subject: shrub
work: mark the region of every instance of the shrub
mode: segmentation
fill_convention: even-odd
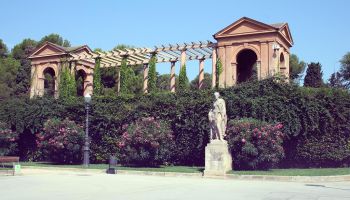
[[[282,146],[283,138],[282,140],[284,134],[281,131],[283,125],[279,123],[275,124],[269,124],[265,122],[252,119],[242,119],[240,120],[231,120],[228,124],[227,133],[227,137],[230,150],[233,156],[233,161],[235,169],[261,169],[265,170],[274,167],[284,156],[284,151]]]
[[[58,163],[80,163],[82,159],[82,148],[84,139],[84,135],[83,128],[74,122],[67,119],[62,121],[58,119],[50,119],[45,122],[43,132],[37,133],[37,145],[41,152],[43,153],[44,157],[50,161]]]
[[[154,119],[153,117],[141,118],[143,119],[138,120],[126,127],[126,131],[122,135],[119,140],[116,144],[120,152],[121,160],[120,158],[121,163],[128,165],[145,166],[158,166],[162,164],[165,164],[170,161],[171,157],[172,150],[174,145],[173,134],[169,127],[169,125],[163,121]]]
[[[17,147],[17,143],[16,141],[18,138],[18,134],[10,129],[8,125],[2,122],[0,122],[0,156],[13,155],[16,151]]]

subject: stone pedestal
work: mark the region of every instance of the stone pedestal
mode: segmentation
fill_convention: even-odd
[[[232,158],[230,153],[228,149],[228,146],[227,141],[215,140],[211,140],[208,144],[205,149],[205,166],[204,175],[207,176],[216,176],[225,175],[227,171],[233,170],[232,169]]]

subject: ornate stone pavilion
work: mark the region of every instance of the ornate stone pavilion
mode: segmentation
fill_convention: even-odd
[[[293,40],[287,23],[267,24],[245,17],[243,17],[215,34],[213,36],[216,42],[209,41],[157,46],[153,48],[134,48],[122,50],[115,50],[107,52],[92,52],[88,46],[71,47],[67,48],[56,45],[48,42],[36,50],[30,57],[32,65],[31,73],[32,77],[31,90],[30,97],[41,96],[45,93],[48,84],[44,74],[48,73],[54,77],[54,93],[57,97],[59,75],[64,66],[70,67],[71,72],[83,78],[83,85],[84,91],[80,94],[92,93],[92,78],[95,60],[99,60],[102,67],[113,67],[120,68],[122,59],[126,59],[129,65],[144,65],[144,92],[148,93],[148,64],[151,57],[156,55],[158,63],[165,62],[170,63],[170,71],[171,77],[169,81],[171,91],[175,93],[175,66],[178,62],[180,67],[184,66],[187,60],[199,60],[199,81],[198,85],[201,89],[204,77],[204,62],[207,58],[212,60],[212,86],[215,86],[217,76],[216,69],[217,60],[220,60],[223,70],[219,77],[219,87],[230,87],[238,83],[246,81],[254,76],[260,80],[274,75],[279,74],[289,77],[289,62],[290,48],[293,44]]]

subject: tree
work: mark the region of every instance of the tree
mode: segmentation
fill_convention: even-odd
[[[130,66],[127,65],[127,58],[124,58],[122,61],[120,69],[120,92],[124,94],[131,94],[133,93],[132,86],[135,80],[135,74],[133,70]]]
[[[307,67],[306,75],[304,79],[304,86],[307,87],[313,87],[318,88],[323,86],[324,84],[322,78],[323,73],[322,73],[321,69],[321,65],[320,63],[316,63],[312,62],[313,63],[308,64],[308,69]]]
[[[15,94],[18,95],[28,95],[31,79],[31,64],[29,59],[27,59],[37,46],[37,42],[31,39],[25,39],[20,43],[16,45],[15,45],[11,52],[12,57],[19,61],[20,63],[20,67],[19,67],[15,82],[16,82]]]
[[[93,91],[94,95],[101,95],[102,93],[101,75],[100,64],[100,59],[96,59],[95,68],[94,67],[93,82]]]
[[[345,86],[349,88],[350,86],[350,52],[349,52],[345,54],[340,61],[341,66],[340,70],[340,74],[344,80],[344,82]]]
[[[189,88],[189,82],[186,71],[186,66],[185,64],[181,67],[179,75],[179,89],[181,90],[185,90]]]
[[[4,58],[0,59],[0,100],[10,97],[15,89],[16,84],[15,79],[16,81],[16,75],[20,66],[20,62],[16,60],[11,57],[6,57],[8,58]]]
[[[45,36],[39,41],[38,46],[40,46],[46,42],[50,42],[64,47],[70,47],[71,45],[69,41],[65,39],[64,39],[58,34],[53,33]]]
[[[77,93],[77,89],[76,84],[75,75],[72,74],[70,68],[67,63],[65,63],[62,68],[62,71],[60,75],[59,90],[59,96],[61,99],[70,100],[72,97],[76,97]]]
[[[133,48],[135,47],[131,45],[122,44],[118,44],[112,49],[115,50],[123,50]]]
[[[7,57],[8,55],[8,51],[7,47],[5,43],[4,44],[1,38],[0,40],[0,59],[3,58]]]
[[[289,73],[290,79],[297,83],[299,83],[301,77],[304,72],[306,67],[306,63],[304,61],[300,61],[296,54],[292,54],[290,55],[289,64]]]
[[[204,77],[203,82],[202,89],[211,89],[212,79],[211,74],[207,73],[204,73]],[[197,75],[195,79],[191,81],[190,88],[193,89],[198,89],[199,79],[199,75]]]
[[[335,88],[339,88],[346,89],[347,87],[345,83],[344,82],[344,78],[343,80],[342,76],[340,72],[334,72],[336,73],[332,73],[330,79],[329,77],[328,84],[326,84],[330,87]]]
[[[157,74],[157,89],[160,91],[170,91],[170,79],[171,75],[169,74],[163,74],[161,75]],[[175,75],[175,88],[178,88],[179,80],[177,75]]]
[[[148,88],[149,92],[156,92],[157,90],[157,77],[156,66],[156,62],[157,58],[156,55],[152,55],[152,56],[149,62],[148,82]]]
[[[219,82],[221,74],[223,71],[222,63],[220,58],[218,58],[216,64],[216,80],[215,87],[218,88],[219,86]]]

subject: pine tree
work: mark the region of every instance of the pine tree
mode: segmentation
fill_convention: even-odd
[[[186,65],[184,64],[180,70],[179,77],[179,89],[181,90],[185,90],[189,88],[189,82],[186,72]]]
[[[313,63],[313,62],[309,64],[306,73],[306,75],[304,79],[304,86],[307,87],[313,87],[318,88],[324,86],[324,84],[322,78],[323,72],[322,74],[321,68],[321,64],[319,63]]]

